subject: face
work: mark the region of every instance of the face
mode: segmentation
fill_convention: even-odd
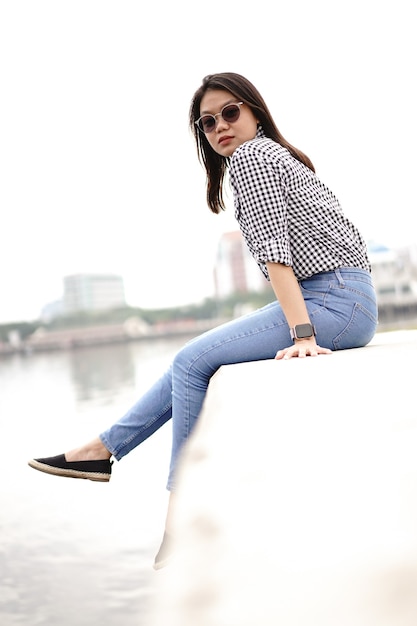
[[[214,130],[209,133],[205,133],[207,140],[215,152],[225,157],[230,157],[237,148],[245,142],[254,138],[256,134],[258,121],[248,105],[244,104],[240,105],[240,116],[236,122],[226,122],[221,115],[217,115],[227,104],[239,102],[239,99],[232,95],[230,92],[222,90],[208,90],[204,95],[200,104],[200,116],[206,114],[216,115],[216,123]]]

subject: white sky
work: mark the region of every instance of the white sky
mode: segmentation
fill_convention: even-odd
[[[0,234],[0,322],[37,319],[44,304],[61,297],[63,275],[81,272],[114,272],[124,276],[128,304],[141,307],[160,307],[195,302],[212,293],[212,272],[218,238],[222,232],[236,229],[232,209],[220,216],[212,215],[205,203],[205,175],[199,163],[187,124],[190,99],[206,73],[232,71],[246,75],[263,94],[283,135],[310,156],[320,177],[337,194],[347,215],[358,225],[365,237],[392,246],[417,243],[416,197],[416,119],[415,71],[417,54],[413,1],[353,0],[347,4],[328,0],[233,2],[213,0],[199,3],[165,0],[154,2],[115,0],[3,0],[0,5]]]

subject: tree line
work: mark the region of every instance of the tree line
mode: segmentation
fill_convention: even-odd
[[[127,306],[110,310],[96,311],[80,311],[69,314],[59,315],[48,321],[40,320],[12,322],[0,325],[0,341],[7,342],[11,332],[18,332],[22,341],[40,328],[53,330],[75,328],[98,325],[122,323],[132,317],[136,317],[151,325],[166,322],[186,320],[200,320],[233,318],[236,314],[237,309],[245,306],[255,309],[272,301],[274,296],[269,288],[261,292],[235,293],[226,298],[221,299],[213,298],[207,298],[202,302],[178,307],[155,309],[146,309]]]

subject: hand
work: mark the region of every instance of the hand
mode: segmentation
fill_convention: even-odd
[[[277,351],[275,358],[277,360],[288,360],[294,357],[303,358],[307,356],[316,356],[320,354],[332,354],[330,349],[320,347],[316,342],[314,337],[311,338],[296,340],[293,346]]]

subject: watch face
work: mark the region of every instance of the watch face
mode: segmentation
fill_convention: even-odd
[[[295,329],[296,337],[299,339],[312,337],[314,333],[313,328],[311,324],[306,323],[306,324],[295,325]]]

